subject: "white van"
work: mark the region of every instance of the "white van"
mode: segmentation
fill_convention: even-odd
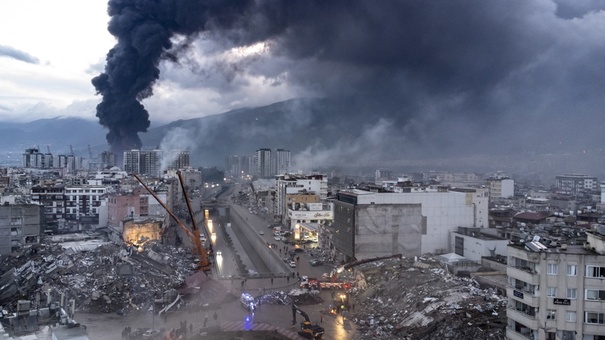
[[[254,299],[250,294],[246,293],[242,293],[240,300],[241,303],[243,307],[247,309],[252,313],[254,313],[256,308],[256,304]]]

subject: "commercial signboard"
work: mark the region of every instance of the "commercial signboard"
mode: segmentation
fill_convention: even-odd
[[[322,209],[322,203],[307,203],[307,208],[312,211],[321,211]]]
[[[289,218],[295,220],[318,220],[333,219],[332,211],[303,211],[289,210],[288,215]]]

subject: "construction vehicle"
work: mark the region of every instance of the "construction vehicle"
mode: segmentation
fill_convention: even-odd
[[[305,289],[315,290],[319,290],[320,288],[320,284],[318,279],[306,276],[301,276],[301,279],[300,288]]]
[[[292,302],[292,310],[293,318],[292,325],[296,325],[296,313],[299,313],[306,320],[301,323],[301,330],[297,333],[305,338],[310,339],[321,339],[324,333],[324,328],[316,324],[312,324],[307,313],[302,310],[296,305]]]
[[[191,241],[199,258],[199,265],[201,270],[205,272],[210,270],[211,266],[208,260],[207,253],[202,244],[200,238],[200,232],[197,226],[189,198],[184,183],[181,172],[177,171],[178,178],[184,195],[192,224],[192,231],[187,227],[166,205],[156,194],[153,190],[150,189],[138,175],[134,173],[132,174],[142,185],[158,202],[168,213],[176,221],[178,226],[187,234]]]

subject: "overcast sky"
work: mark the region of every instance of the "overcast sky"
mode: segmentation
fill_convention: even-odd
[[[544,143],[602,149],[605,100],[605,1],[593,0],[427,1],[312,1],[225,1],[228,6],[217,4],[196,6],[199,1],[181,1],[174,13],[182,22],[167,31],[171,39],[170,49],[162,51],[158,80],[151,80],[152,92],[139,93],[152,125],[183,118],[191,118],[303,96],[348,96],[361,99],[382,119],[367,130],[379,134],[406,133],[419,139],[458,131],[458,136],[490,132],[494,138],[519,140],[523,143],[543,143],[539,140],[524,138],[537,134],[550,137]],[[90,80],[105,71],[105,55],[118,42],[108,31],[107,0],[8,0],[0,2],[0,120],[31,120],[35,118],[69,115],[95,119],[95,107],[101,100]],[[125,23],[130,18],[124,13],[116,15],[115,32],[134,27]],[[188,2],[201,11],[198,18],[187,6]],[[145,30],[137,26],[133,35],[144,36]],[[160,0],[170,9],[176,0]],[[147,49],[147,42],[134,43],[136,48]],[[127,4],[132,1],[112,1],[116,4]]]

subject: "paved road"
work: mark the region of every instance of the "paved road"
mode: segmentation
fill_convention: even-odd
[[[121,338],[121,332],[127,324],[134,328],[160,328],[169,329],[179,327],[180,322],[184,320],[193,325],[193,332],[198,333],[204,329],[204,317],[208,315],[207,327],[219,327],[224,330],[241,329],[249,329],[253,326],[264,327],[276,327],[291,334],[296,334],[303,320],[301,316],[297,315],[296,325],[292,327],[292,310],[290,306],[276,305],[263,305],[255,315],[249,315],[239,302],[239,300],[223,304],[216,311],[220,318],[215,322],[212,317],[214,311],[194,310],[181,310],[171,313],[166,321],[148,312],[142,311],[131,313],[125,316],[120,316],[114,313],[106,314],[96,314],[76,313],[75,319],[87,326],[90,340],[112,340]],[[322,317],[321,311],[327,309],[332,298],[330,291],[326,290],[321,292],[324,303],[313,305],[300,306],[309,316],[313,323],[320,323],[325,329],[325,339],[343,340],[348,339],[359,339],[356,330],[355,325],[347,320],[354,315],[348,315],[344,322],[342,316],[337,317],[326,314]],[[218,280],[237,297],[243,290],[257,296],[264,288],[266,292],[277,291],[288,291],[299,286],[297,280],[281,278],[249,278],[243,288],[238,280],[232,281],[228,279]],[[266,234],[262,237],[268,242],[278,244],[278,248],[264,250],[274,252],[279,255],[280,248],[285,246],[283,242],[272,240],[271,229],[267,228],[268,222],[260,216],[251,214],[244,207],[232,205],[231,209],[238,209],[244,219],[238,223],[238,227],[253,228],[258,234],[262,230]],[[296,271],[303,275],[320,278],[322,273],[330,271],[331,266],[313,267],[309,266],[309,255],[301,252]],[[224,273],[236,271],[233,261],[229,262],[230,251],[222,238],[222,233],[216,232],[217,238],[214,248],[221,251],[225,262]],[[212,218],[216,227],[221,227],[222,223],[227,223],[225,216],[217,216]],[[255,250],[250,250],[250,255],[254,256]],[[247,316],[251,321],[246,321]],[[296,339],[295,335],[291,337]]]
[[[193,332],[198,333],[203,329],[204,319],[208,314],[207,328],[217,326],[227,330],[238,329],[245,329],[252,324],[265,325],[270,325],[286,331],[297,332],[303,319],[300,315],[296,316],[296,326],[292,326],[292,310],[290,306],[282,305],[262,305],[256,314],[250,316],[237,300],[224,304],[216,310],[219,319],[215,322],[212,317],[215,310],[206,311],[202,310],[182,310],[171,313],[166,321],[143,311],[122,316],[113,313],[101,314],[76,313],[75,320],[87,326],[90,340],[112,340],[121,338],[121,332],[127,324],[133,329],[140,328],[160,328],[169,329],[179,327],[180,322],[184,320],[193,324]],[[321,324],[325,329],[324,339],[344,340],[349,339],[359,339],[355,325],[347,319],[354,316],[353,310],[348,314],[344,324],[342,316],[323,315],[323,323],[320,311],[328,306],[331,295],[329,291],[322,291],[321,296],[325,302],[321,304],[299,306],[309,315],[311,322]],[[270,279],[249,279],[244,290],[256,295],[260,289],[264,288],[268,292],[274,290],[288,291],[299,284],[292,281],[288,282],[283,278],[274,279],[272,286]],[[228,280],[219,281],[238,296],[241,292],[240,285],[236,282],[232,283]],[[245,321],[247,317],[251,318],[249,322]]]

